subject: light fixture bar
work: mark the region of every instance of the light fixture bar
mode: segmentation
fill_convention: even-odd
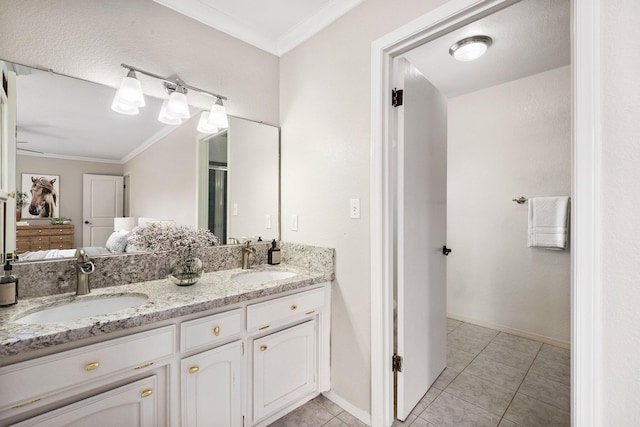
[[[225,96],[201,89],[197,87],[186,84],[185,82],[178,78],[174,80],[140,69],[139,68],[122,63],[121,66],[126,69],[130,70],[152,77],[163,81],[167,83],[185,88],[194,91],[214,97],[225,101],[228,99]]]

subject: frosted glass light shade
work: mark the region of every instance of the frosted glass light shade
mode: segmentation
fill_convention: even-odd
[[[135,115],[139,114],[139,108],[134,106],[129,106],[122,103],[116,98],[114,98],[111,108],[114,111],[121,114],[130,115]]]
[[[136,225],[136,221],[134,217],[118,217],[114,218],[114,231],[132,231],[133,229]]]
[[[176,117],[170,114],[167,108],[168,100],[164,100],[158,116],[158,120],[162,123],[170,125],[182,125],[182,119]]]
[[[226,109],[222,103],[222,99],[218,99],[214,104],[211,109],[209,116],[209,122],[214,126],[220,129],[228,128],[228,118],[226,113]]]
[[[141,85],[134,72],[130,70],[128,74],[122,80],[121,84],[116,93],[115,98],[120,103],[132,107],[141,107],[145,106],[144,96]]]
[[[181,119],[188,119],[190,116],[189,108],[186,95],[177,91],[173,91],[170,96],[167,105],[167,111],[170,116]]]
[[[209,122],[209,117],[210,111],[203,111],[200,116],[197,129],[198,132],[206,134],[213,134],[219,132],[219,129]]]
[[[455,43],[449,50],[450,55],[454,57],[457,61],[468,62],[477,59],[486,53],[487,50],[492,43],[492,39],[487,36],[473,36],[461,40]]]

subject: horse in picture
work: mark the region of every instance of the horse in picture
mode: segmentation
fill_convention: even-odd
[[[31,192],[31,201],[28,210],[31,215],[43,218],[53,218],[55,209],[57,204],[57,193],[53,184],[55,183],[56,179],[49,180],[44,177],[31,177],[32,184],[30,192]]]

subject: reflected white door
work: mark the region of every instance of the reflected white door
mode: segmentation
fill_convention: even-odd
[[[399,80],[404,90],[404,105],[397,108],[398,115],[397,178],[398,182],[397,207],[397,354],[402,357],[402,369],[397,374],[397,419],[405,420],[412,410],[446,366],[446,263],[442,248],[446,241],[446,167],[447,101],[438,90],[407,61],[402,58],[396,62]]]
[[[101,247],[105,245],[108,238],[114,230],[114,217],[123,217],[123,198],[124,178],[121,176],[83,174],[83,247],[97,246]]]

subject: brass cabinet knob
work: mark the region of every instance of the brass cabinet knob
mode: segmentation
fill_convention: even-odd
[[[199,371],[199,367],[197,366],[193,366],[189,368],[189,372],[190,374],[194,374],[198,372]]]
[[[217,325],[215,328],[214,326],[213,332],[215,336],[219,336],[220,332],[220,329]]]
[[[143,398],[145,398],[153,394],[153,390],[151,389],[146,389],[142,391],[141,396]]]
[[[291,310],[295,310],[297,309],[297,305],[291,305],[290,308]]]
[[[15,192],[10,192],[6,195],[10,198],[15,198]]]
[[[91,371],[97,369],[100,365],[100,363],[98,362],[91,362],[85,366],[85,370],[87,371]]]
[[[261,347],[260,345],[260,351],[266,351],[268,347],[266,345],[262,345]]]

